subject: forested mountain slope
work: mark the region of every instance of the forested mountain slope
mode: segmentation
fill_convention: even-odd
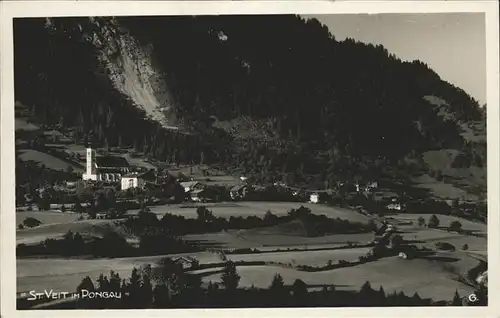
[[[457,183],[469,189],[485,186],[485,110],[461,89],[445,82],[423,62],[403,62],[381,46],[366,45],[350,39],[340,42],[316,20],[305,20],[296,15],[277,16],[224,16],[172,17],[19,19],[14,22],[16,100],[28,105],[42,121],[76,127],[81,138],[91,130],[100,142],[113,146],[131,146],[157,159],[173,162],[214,164],[267,181],[285,180],[289,183],[329,188],[342,179],[393,177],[415,180],[423,176],[426,181]]]

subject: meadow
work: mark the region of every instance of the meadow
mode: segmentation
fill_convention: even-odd
[[[278,216],[286,215],[292,209],[298,209],[301,205],[310,209],[313,214],[320,215],[325,215],[331,218],[340,218],[355,222],[368,222],[370,218],[353,210],[310,203],[286,202],[257,202],[247,201],[245,202],[209,203],[203,205],[212,211],[214,216],[226,218],[232,217],[241,217],[256,216],[262,218],[269,211]],[[197,218],[196,208],[200,205],[188,205],[182,204],[180,205],[167,205],[150,207],[151,211],[159,216],[168,213],[176,215],[181,215],[187,218]],[[140,210],[130,210],[129,214],[137,214]]]
[[[461,296],[466,296],[472,292],[473,288],[454,280],[454,274],[436,262],[421,259],[409,260],[401,260],[394,257],[356,266],[318,272],[304,272],[289,268],[262,266],[237,266],[238,272],[241,276],[240,285],[248,287],[252,286],[264,288],[268,288],[273,277],[277,272],[282,276],[285,284],[290,285],[297,279],[301,279],[312,288],[333,285],[338,289],[359,289],[366,281],[370,282],[372,287],[377,289],[382,285],[386,293],[394,291],[404,291],[408,296],[416,292],[422,297],[431,297],[437,300],[448,300],[456,289]],[[204,271],[204,282],[220,282],[220,274],[217,268],[210,271]]]
[[[427,221],[430,215],[398,213],[391,216],[394,223],[412,221],[413,224],[396,226],[405,240],[422,241],[416,245],[423,245],[433,248],[436,242],[448,242],[456,246],[457,252],[440,252],[438,257],[424,259],[402,260],[394,256],[350,267],[316,272],[306,272],[274,265],[241,265],[236,268],[241,276],[240,286],[268,288],[275,273],[281,273],[286,284],[292,284],[295,279],[301,279],[313,289],[328,285],[335,285],[337,289],[358,289],[368,280],[376,290],[382,285],[386,292],[403,291],[410,296],[417,291],[421,297],[431,297],[436,300],[443,299],[449,300],[456,289],[461,296],[467,296],[474,289],[457,281],[457,274],[466,275],[467,271],[476,266],[486,253],[486,238],[468,236],[444,230],[416,226],[420,215]],[[234,261],[254,261],[275,262],[297,265],[324,266],[330,261],[335,264],[340,260],[355,261],[362,255],[366,255],[368,248],[333,249],[350,243],[365,244],[374,238],[373,233],[328,235],[320,237],[307,237],[288,235],[263,228],[246,230],[231,230],[219,232],[183,236],[185,240],[227,249],[242,248],[256,248],[262,253],[242,254],[226,254],[227,258]],[[59,291],[73,291],[83,278],[88,275],[95,280],[101,273],[108,275],[112,269],[123,278],[128,278],[133,267],[155,263],[166,255],[155,256],[102,259],[25,258],[17,260],[17,284],[18,292],[33,290],[53,289]],[[110,230],[117,230],[110,220],[90,220],[76,221],[76,214],[55,212],[16,212],[16,220],[19,224],[28,216],[41,220],[44,224],[35,228],[17,231],[17,243],[36,243],[48,237],[61,236],[69,230],[99,236]],[[285,215],[289,209],[304,206],[310,208],[314,213],[356,221],[367,222],[369,217],[350,210],[314,204],[277,202],[237,202],[205,205],[218,217],[240,216],[244,217],[254,215],[263,217],[268,210],[277,215]],[[178,205],[150,207],[155,214],[171,213],[193,218],[197,217],[196,207],[184,207]],[[459,220],[465,229],[481,233],[486,231],[486,225],[450,216],[438,215],[443,227],[455,220]],[[201,264],[220,263],[222,259],[215,253],[207,252],[180,254],[196,257]],[[220,267],[195,271],[202,276],[204,283],[220,281]],[[469,244],[469,251],[461,251],[462,244]]]

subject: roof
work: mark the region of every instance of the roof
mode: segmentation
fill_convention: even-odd
[[[199,189],[191,191],[191,194],[199,194],[203,192],[204,191],[206,190],[204,189]]]
[[[139,175],[139,177],[145,180],[151,181],[155,181],[156,179],[156,173],[154,169],[152,169]]]
[[[124,167],[107,167],[103,168],[99,167],[98,170],[99,173],[122,173],[122,170],[120,170]]]
[[[197,181],[189,181],[187,182],[181,182],[180,185],[184,187],[192,187],[200,183]]]
[[[96,163],[98,167],[105,167],[122,168],[126,168],[130,167],[128,162],[125,158],[121,157],[111,156],[98,156],[100,157],[96,157]]]
[[[236,185],[229,190],[232,192],[238,191],[246,187],[248,186],[245,184],[238,184],[240,185]]]
[[[63,136],[63,134],[56,130],[51,130],[49,131],[44,131],[43,134],[47,136]]]
[[[198,261],[194,258],[189,256],[181,256],[177,257],[173,257],[172,260],[175,262],[181,261],[188,262],[194,262]]]

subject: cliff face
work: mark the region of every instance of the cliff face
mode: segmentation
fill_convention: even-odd
[[[160,73],[152,64],[152,51],[150,46],[142,47],[125,29],[121,27],[115,18],[95,18],[91,17],[86,21],[77,23],[71,27],[77,32],[79,32],[82,39],[96,48],[97,57],[114,87],[118,91],[125,97],[131,100],[135,106],[143,110],[148,118],[161,124],[166,129],[177,129],[174,111],[174,102]],[[67,32],[67,26],[57,26],[52,19],[47,19],[46,26],[54,32]]]

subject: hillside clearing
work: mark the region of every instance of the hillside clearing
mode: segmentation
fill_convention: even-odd
[[[35,150],[29,149],[19,150],[19,154],[18,158],[23,161],[32,161],[44,166],[48,169],[64,171],[67,171],[70,166],[72,167],[75,172],[83,172],[83,168],[79,166],[71,164],[53,156],[52,155]]]

